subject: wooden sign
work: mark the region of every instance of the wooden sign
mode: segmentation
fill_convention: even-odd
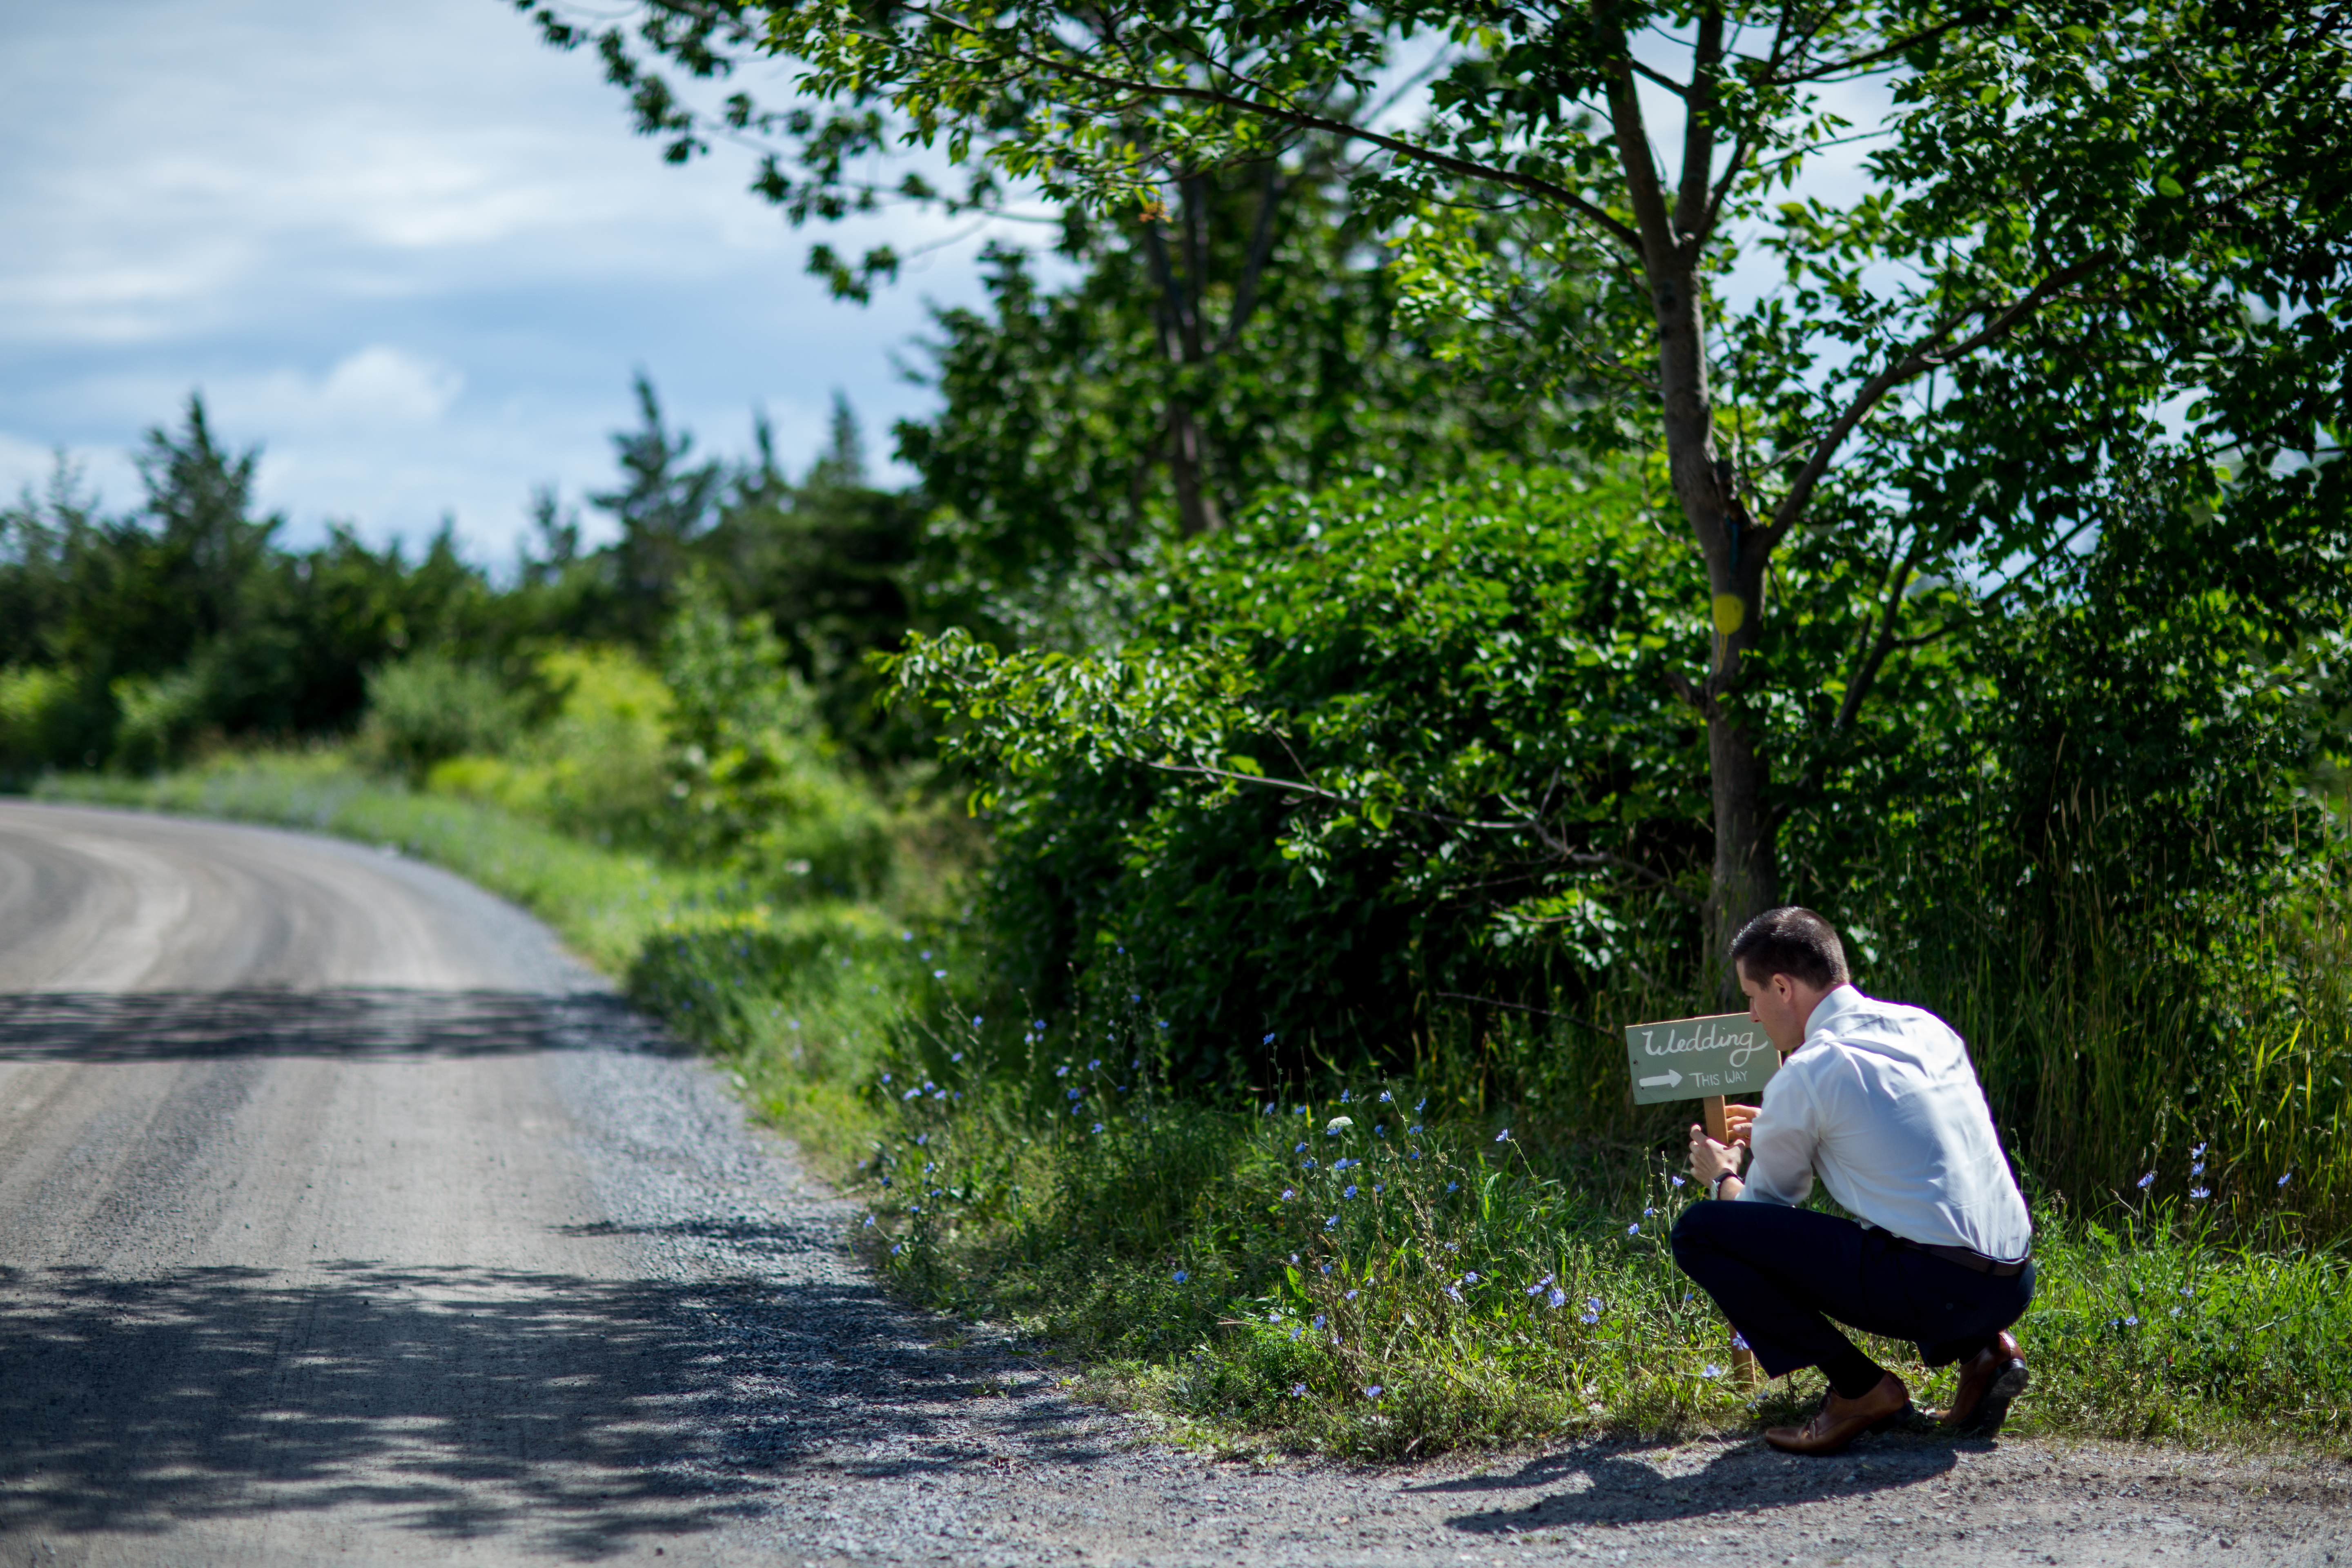
[[[1633,1025],[1624,1030],[1636,1104],[1752,1095],[1759,1093],[1778,1069],[1780,1058],[1761,1027],[1743,1013]]]

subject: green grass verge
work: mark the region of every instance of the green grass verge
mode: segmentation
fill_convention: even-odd
[[[1809,1405],[1822,1384],[1809,1373],[1755,1394],[1737,1384],[1729,1328],[1674,1266],[1665,1237],[1696,1191],[1661,1160],[1643,1173],[1574,1167],[1411,1082],[1365,1079],[1326,1096],[1223,1107],[1155,1085],[1149,1009],[1137,998],[1129,1016],[1055,1031],[1084,1047],[991,1052],[983,1030],[950,1029],[885,1069],[869,1089],[897,1123],[858,1175],[874,1217],[860,1232],[868,1256],[913,1296],[952,1311],[1010,1321],[1093,1360],[1102,1390],[1220,1447],[1286,1447],[1377,1459],[1601,1431],[1664,1434],[1744,1427]],[[2223,1246],[2196,1205],[2168,1205],[2089,1224],[2046,1206],[2039,1215],[2042,1287],[2022,1327],[2036,1380],[2011,1428],[2024,1433],[2195,1442],[2288,1439],[2342,1450],[2352,1436],[2352,1273],[2340,1255],[2258,1237]],[[1910,1346],[1872,1342],[1925,1405],[1948,1395],[1952,1372],[1927,1374]]]
[[[1381,1459],[1601,1431],[1663,1433],[1738,1428],[1808,1402],[1819,1383],[1806,1373],[1756,1398],[1735,1384],[1728,1329],[1671,1265],[1664,1237],[1691,1194],[1666,1168],[1544,1142],[1485,1119],[1469,1095],[1373,1079],[1246,1108],[1168,1089],[1153,1069],[1160,1035],[1140,995],[1108,1017],[984,1022],[970,1013],[984,963],[955,921],[898,919],[870,905],[755,903],[721,878],[598,848],[490,807],[386,786],[331,753],[243,758],[148,782],[73,775],[44,784],[42,797],[265,822],[397,846],[524,904],[674,1029],[730,1067],[753,1107],[871,1208],[859,1245],[902,1294],[950,1312],[1012,1322],[1088,1361],[1097,1394],[1159,1415],[1171,1434],[1227,1449],[1293,1448]],[[2288,1226],[2221,1240],[2193,1206],[2173,1204],[2089,1220],[2041,1213],[2042,1290],[2023,1327],[2036,1378],[2012,1431],[2189,1442],[2290,1440],[2340,1451],[2352,1445],[2352,1270],[2338,1252],[2299,1246]],[[1923,1377],[1902,1345],[1872,1347],[1931,1401],[1949,1379]]]
[[[533,821],[466,801],[415,793],[356,768],[338,752],[242,754],[209,766],[144,779],[91,773],[49,774],[31,791],[34,799],[117,806],[292,827],[374,845],[391,845],[415,858],[449,868],[527,908],[549,924],[581,958],[608,976],[624,977],[649,936],[680,913],[724,893],[719,879],[667,867],[642,855],[615,852],[572,839]]]

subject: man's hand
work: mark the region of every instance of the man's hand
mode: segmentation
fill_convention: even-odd
[[[1726,1172],[1737,1173],[1740,1155],[1736,1146],[1718,1142],[1708,1136],[1704,1127],[1695,1123],[1690,1128],[1690,1167],[1694,1180],[1712,1192],[1717,1177]]]
[[[1740,1145],[1749,1144],[1752,1124],[1761,1107],[1732,1103],[1724,1108],[1729,1143]]]

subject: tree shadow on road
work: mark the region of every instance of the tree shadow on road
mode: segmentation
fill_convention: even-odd
[[[257,987],[223,991],[69,992],[0,994],[0,1062],[128,1063],[248,1058],[408,1060],[441,1058],[473,1058],[588,1047],[684,1056],[688,1050],[635,1015],[623,999],[611,994],[357,987],[310,990]]]
[[[299,1278],[250,1268],[192,1268],[148,1279],[109,1279],[83,1269],[0,1271],[0,1538],[142,1533],[253,1513],[354,1510],[374,1525],[590,1560],[758,1511],[781,1479],[915,1473],[971,1459],[972,1424],[950,1415],[1001,1361],[920,1342],[908,1315],[866,1284],[597,1279],[572,1275],[344,1262]],[[999,1406],[998,1427],[1034,1458],[1084,1462],[1100,1455],[1057,1399],[1046,1394]]]

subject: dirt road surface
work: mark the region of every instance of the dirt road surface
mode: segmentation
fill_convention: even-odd
[[[94,811],[0,803],[0,1564],[1151,1563],[1155,1564],[2352,1563],[2347,1468],[2328,1461],[2224,1459],[2145,1449],[1874,1437],[1837,1462],[1790,1460],[1748,1442],[1585,1446],[1400,1470],[1215,1463],[1149,1444],[1131,1424],[1065,1397],[1056,1369],[995,1334],[965,1331],[888,1302],[840,1246],[856,1210],[816,1188],[744,1121],[709,1069],[671,1049],[526,917],[454,878],[390,854],[295,835]]]

